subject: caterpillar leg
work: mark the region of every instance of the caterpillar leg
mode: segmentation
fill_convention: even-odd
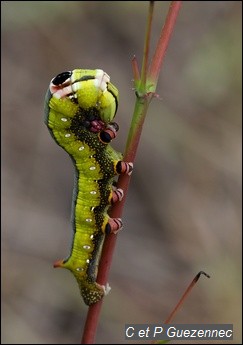
[[[104,291],[104,295],[107,296],[111,290],[111,288],[109,284],[110,283],[106,283],[106,285],[101,285]]]
[[[116,234],[122,229],[123,223],[122,225],[122,220],[119,218],[109,218],[109,220],[107,224],[106,223],[105,232],[107,234],[112,234],[110,233]]]
[[[107,125],[106,129],[102,130],[98,135],[99,140],[103,143],[106,144],[110,143],[116,136],[119,129],[119,127],[117,123],[115,122],[111,122]]]
[[[112,186],[113,190],[112,189],[112,194],[111,203],[113,204],[117,202],[117,201],[121,201],[124,195],[123,190],[121,188],[117,188],[114,186]]]
[[[121,173],[128,174],[130,176],[132,174],[133,168],[133,163],[131,162],[118,161],[118,163],[116,165],[116,170],[118,174],[123,174]]]

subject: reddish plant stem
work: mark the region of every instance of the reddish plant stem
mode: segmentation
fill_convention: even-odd
[[[164,322],[165,324],[169,324],[172,320],[175,315],[184,302],[185,300],[188,296],[192,289],[195,285],[199,279],[202,274],[208,278],[210,278],[210,276],[206,273],[204,271],[200,271],[194,278],[187,288],[185,292],[183,294],[181,298],[173,310],[168,317]],[[160,340],[156,340],[151,342],[153,343],[151,344],[158,344],[170,342],[167,340],[162,341]]]
[[[81,344],[93,344],[95,339],[97,327],[98,325],[98,321],[102,305],[102,301],[104,300],[101,300],[101,301],[89,307],[88,312],[86,317],[86,321],[84,327],[83,336],[81,342]]]
[[[145,39],[145,45],[147,45],[144,50],[145,54],[143,61],[144,70],[143,71],[143,79],[144,84],[148,78],[153,84],[156,79],[152,92],[146,91],[146,84],[142,85],[141,80],[138,80],[139,76],[139,72],[137,62],[133,59],[133,68],[135,83],[135,88],[140,81],[141,91],[144,91],[144,95],[136,89],[137,93],[137,97],[134,111],[134,115],[128,137],[126,149],[124,157],[124,161],[129,162],[134,162],[146,113],[156,87],[158,76],[164,55],[165,54],[160,51],[167,48],[169,40],[179,9],[181,1],[174,1],[171,6],[152,62],[150,68],[150,74],[147,73],[148,45],[149,42]],[[115,247],[117,235],[112,234],[107,236],[106,236],[103,247],[98,271],[97,282],[102,285],[105,285],[107,281],[110,268]],[[93,344],[94,342],[103,300],[104,299],[89,307],[85,324],[81,344]],[[124,192],[124,196],[122,201],[115,204],[109,213],[110,217],[117,218],[121,217],[125,202],[130,180],[130,176],[126,175],[121,175],[118,180],[118,188],[122,188]],[[151,22],[152,18],[148,18],[147,30],[151,31]],[[152,15],[153,9],[153,2],[150,3],[150,15]],[[150,34],[147,33],[147,40],[149,40]]]
[[[181,5],[182,1],[172,1],[168,14],[166,18],[165,24],[163,28],[157,45],[156,50],[151,63],[149,71],[149,81],[153,83],[155,88],[156,88],[157,83],[161,68],[164,56],[170,40],[175,24]],[[153,91],[155,90],[150,90]]]
[[[194,278],[190,284],[187,288],[186,290],[177,304],[169,316],[164,323],[166,324],[170,323],[174,316],[177,312],[180,307],[181,307],[185,300],[188,296],[188,295],[191,291],[194,286],[197,282],[202,274],[206,276],[208,278],[210,278],[210,276],[206,273],[204,271],[200,271]]]

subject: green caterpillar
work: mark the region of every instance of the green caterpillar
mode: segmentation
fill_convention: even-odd
[[[74,275],[78,283],[82,297],[87,305],[92,305],[101,299],[107,292],[105,287],[100,285],[96,282],[97,268],[105,233],[115,233],[122,228],[121,218],[110,218],[107,213],[111,204],[123,198],[123,191],[114,187],[114,179],[116,175],[123,173],[131,174],[133,165],[122,161],[122,155],[114,150],[108,143],[115,138],[119,128],[117,124],[112,121],[115,116],[118,105],[118,90],[110,81],[110,77],[100,69],[92,70],[74,69],[76,70],[61,73],[51,80],[45,101],[45,123],[54,139],[70,156],[73,162],[75,170],[75,176],[72,207],[72,223],[74,232],[71,251],[70,255],[65,259],[54,262],[54,267],[61,267],[69,269]]]

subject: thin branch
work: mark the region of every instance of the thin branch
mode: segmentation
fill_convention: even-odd
[[[179,301],[176,306],[171,313],[164,323],[166,324],[170,323],[172,319],[178,310],[182,305],[185,300],[192,289],[199,279],[202,274],[206,276],[208,278],[210,278],[210,276],[206,273],[204,271],[200,271],[194,278],[184,293]]]
[[[184,302],[188,295],[199,279],[202,274],[206,276],[208,278],[210,278],[210,276],[206,273],[204,271],[200,271],[194,278],[187,288],[185,292],[183,294],[181,298],[169,316],[164,323],[167,324],[169,324],[177,312]],[[169,342],[169,340],[155,340],[150,343],[154,344],[165,344]]]
[[[151,89],[151,92],[154,92],[156,87],[162,64],[172,33],[174,28],[175,24],[181,5],[182,1],[172,1],[172,2],[170,6],[169,12],[166,19],[165,24],[162,30],[157,47],[150,66],[149,73],[149,79],[153,84],[153,89]]]
[[[152,24],[153,15],[154,5],[154,1],[150,1],[149,10],[148,12],[147,23],[145,38],[144,45],[143,57],[143,61],[141,75],[141,85],[139,86],[145,86],[146,84],[146,80],[148,68],[149,50],[150,41]]]

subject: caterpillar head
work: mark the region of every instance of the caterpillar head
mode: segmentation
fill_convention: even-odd
[[[57,104],[59,99],[63,106],[62,100],[68,99],[85,111],[89,111],[89,109],[97,109],[100,119],[100,121],[106,124],[113,120],[117,111],[118,103],[118,89],[110,82],[110,78],[107,73],[100,69],[92,70],[74,69],[76,70],[61,73],[51,80],[49,90],[51,97],[55,98]]]

